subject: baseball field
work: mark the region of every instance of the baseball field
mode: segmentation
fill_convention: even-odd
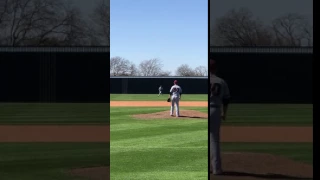
[[[50,104],[39,103],[35,104],[0,103],[0,174],[1,180],[31,180],[35,179],[52,180],[103,180],[108,179],[110,161],[111,179],[121,180],[126,179],[195,179],[204,180],[208,178],[208,156],[207,95],[193,95],[183,94],[181,104],[181,118],[169,117],[169,103],[165,102],[167,96],[147,95],[126,95],[112,94],[110,105],[110,123],[109,119],[109,104],[77,104],[73,103],[63,104],[56,103]],[[313,133],[312,128],[313,118],[312,114],[313,105],[298,104],[231,104],[227,120],[223,125],[222,132],[223,165],[228,174],[217,179],[312,179],[313,165]]]
[[[169,116],[170,104],[165,101],[168,96],[146,95],[112,94],[110,103],[111,129],[110,155],[111,171],[111,179],[119,180],[126,179],[179,179],[208,179],[208,146],[207,95],[183,95],[180,103],[182,117],[177,118]],[[223,122],[222,132],[223,165],[226,175],[218,177],[210,177],[214,179],[224,180],[231,179],[312,179],[313,175],[313,112],[313,104],[231,104],[226,122]]]
[[[109,179],[109,155],[110,149],[109,104],[53,103],[0,103],[0,180],[32,180],[36,179],[47,180],[101,180]]]

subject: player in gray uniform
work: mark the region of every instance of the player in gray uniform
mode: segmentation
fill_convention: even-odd
[[[170,115],[173,116],[174,106],[175,104],[176,106],[176,117],[179,117],[180,116],[179,111],[179,102],[181,98],[182,92],[182,90],[180,86],[176,84],[179,82],[176,80],[174,80],[174,85],[171,87],[170,91],[169,98],[171,98],[171,106]]]
[[[230,97],[229,89],[227,83],[223,79],[218,77],[215,75],[216,71],[216,66],[214,60],[210,59],[210,157],[211,161],[210,162],[211,170],[214,175],[219,175],[223,173],[222,168],[220,150],[220,131],[221,119],[225,120]]]
[[[162,95],[163,88],[160,84],[159,90],[158,88],[159,92],[158,96]]]

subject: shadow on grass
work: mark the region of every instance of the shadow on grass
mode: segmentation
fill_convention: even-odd
[[[191,118],[200,119],[204,119],[206,118],[195,116],[185,116],[181,115],[178,117],[183,118]]]

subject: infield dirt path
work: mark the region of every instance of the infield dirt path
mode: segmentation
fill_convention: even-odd
[[[97,125],[94,126],[90,125],[59,125],[61,126],[53,125],[12,125],[14,126],[6,125],[0,125],[0,142],[110,142],[110,126],[102,125],[101,126]],[[313,127],[236,127],[226,126],[221,129],[222,142],[313,142]],[[126,106],[131,107],[154,107],[169,106],[169,102],[155,101],[111,101],[109,106],[116,107]],[[192,101],[181,101],[180,104],[182,106],[206,107],[208,102],[202,101],[203,102]]]
[[[234,180],[283,179],[297,179],[297,177],[305,177],[312,178],[313,170],[312,166],[283,159],[270,155],[262,155],[243,153],[232,153],[230,154],[224,154],[223,158],[225,169],[231,171],[229,175],[217,177],[210,177],[211,180]],[[59,125],[61,126],[53,125],[22,125],[24,126],[16,125],[0,125],[0,142],[110,142],[110,126],[103,125],[99,126],[79,125]],[[221,129],[222,142],[313,142],[313,127],[232,127],[228,126]],[[71,174],[89,178],[93,180],[109,179],[109,167],[95,167],[93,168],[75,169],[70,172]],[[165,107],[169,106],[169,102],[135,101],[111,101],[110,106],[115,107]],[[180,105],[186,107],[207,107],[207,102],[181,101]],[[270,171],[274,173],[269,175]],[[289,176],[284,176],[288,174]]]
[[[251,127],[239,127],[225,126],[221,128],[221,141],[224,142],[313,142],[313,127],[259,127],[255,126]],[[111,107],[169,107],[171,103],[160,101],[111,101],[110,104]],[[207,107],[209,102],[204,101],[181,101],[179,105],[183,107]]]
[[[161,101],[111,101],[110,104],[111,107],[169,107],[170,105],[170,103],[169,102]],[[186,107],[207,107],[208,103],[209,102],[203,101],[180,101],[179,104],[179,106]]]
[[[73,125],[65,125],[61,126],[51,125],[4,125],[0,127],[0,142],[110,142],[110,126],[96,126],[98,125],[93,126],[83,125],[79,126]]]

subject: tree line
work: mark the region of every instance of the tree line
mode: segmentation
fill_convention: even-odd
[[[162,61],[156,58],[142,61],[137,65],[130,61],[124,58],[117,56],[118,57],[114,57],[110,58],[110,76],[173,76],[171,75],[178,76],[192,77],[199,76],[208,76],[208,68],[204,66],[200,66],[193,68],[186,64],[181,65],[173,72],[163,70],[163,65]]]
[[[313,46],[313,26],[305,16],[297,13],[288,13],[280,17],[273,19],[270,24],[263,23],[260,19],[255,17],[253,13],[249,9],[243,8],[232,9],[223,16],[215,19],[214,24],[210,32],[210,44],[216,46]]]
[[[89,15],[85,15],[68,0],[2,0],[0,6],[0,45],[5,46],[108,46],[110,39],[110,9],[105,0],[100,0],[96,1],[95,8]]]

